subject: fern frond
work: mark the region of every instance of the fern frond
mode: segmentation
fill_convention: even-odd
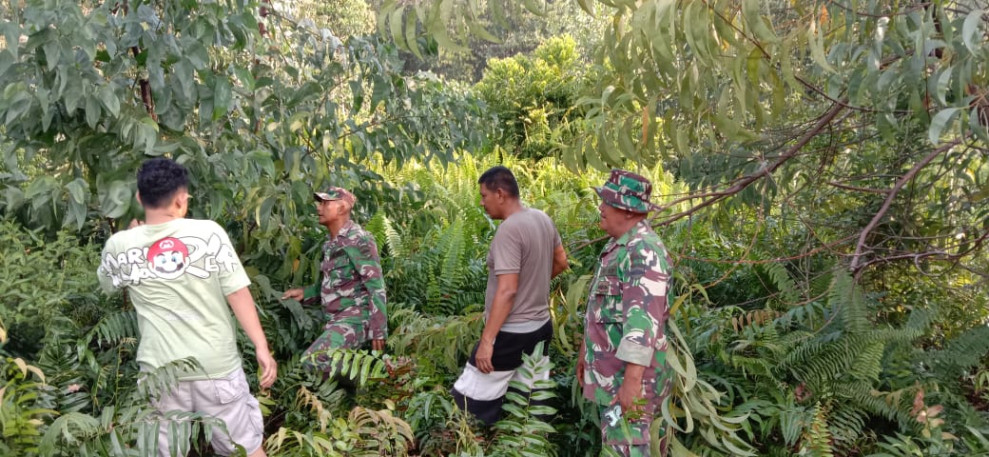
[[[838,401],[836,403],[838,407],[851,410],[852,408],[896,422],[903,427],[909,426],[913,421],[910,412],[910,404],[897,396],[875,390],[870,384],[862,382],[842,382],[830,383],[828,389]],[[906,391],[914,391],[915,387]],[[907,397],[912,399],[912,395]]]
[[[778,295],[783,304],[796,303],[800,301],[800,291],[795,281],[791,278],[789,273],[783,264],[774,262],[772,263],[766,263],[759,266],[772,280],[778,291]]]
[[[543,343],[539,343],[531,355],[523,355],[523,363],[517,370],[522,379],[532,382],[532,385],[516,380],[510,381],[510,389],[506,395],[503,408],[508,414],[494,425],[499,433],[495,443],[497,450],[510,454],[524,450],[527,454],[552,456],[556,454],[555,448],[546,437],[556,430],[544,420],[556,414],[556,409],[541,403],[556,397],[552,390],[557,384],[548,376],[553,366],[548,357],[544,356]]]
[[[854,445],[857,440],[861,438],[863,430],[865,430],[867,414],[859,408],[853,407],[846,407],[839,402],[833,404],[834,406],[829,418],[829,429],[838,448],[848,448]]]
[[[855,360],[852,364],[849,374],[854,378],[862,380],[877,381],[882,370],[882,360],[885,350],[885,343],[882,341],[875,341],[860,348],[855,356]]]
[[[964,375],[981,361],[989,351],[989,326],[979,325],[948,341],[942,350],[930,351],[924,356],[924,362],[933,368],[936,375],[943,380],[948,381],[944,384],[951,384],[950,381]]]
[[[815,457],[834,457],[831,442],[832,440],[827,420],[828,415],[824,408],[818,403],[815,409],[812,421],[810,425],[803,435],[803,443],[802,448],[808,452],[808,455]]]
[[[389,340],[397,355],[415,356],[421,366],[438,367],[447,372],[454,372],[460,369],[463,358],[467,356],[480,335],[483,324],[483,313],[477,312],[461,316],[448,316],[428,317],[408,309],[399,311],[395,319],[403,324],[391,335]]]
[[[145,401],[152,398],[158,398],[164,393],[168,392],[178,384],[180,378],[191,373],[201,373],[203,369],[200,363],[193,357],[179,359],[163,365],[151,371],[142,372],[137,384],[137,389],[134,391],[138,401]]]
[[[43,455],[50,455],[60,445],[76,446],[101,433],[102,429],[99,420],[87,414],[72,412],[60,416],[52,422],[42,439],[40,446],[40,450]]]
[[[307,361],[314,364],[323,364],[332,367],[334,371],[362,385],[366,383],[369,378],[380,378],[385,376],[385,365],[379,356],[365,350],[361,350],[338,348],[330,348],[323,351],[319,351],[309,354]],[[324,357],[329,359],[325,362],[316,362]]]
[[[124,342],[136,342],[139,334],[136,310],[127,310],[108,315],[103,318],[88,332],[87,336],[83,341],[87,346],[94,341],[99,345],[105,344],[110,345],[120,344]]]
[[[364,225],[365,229],[373,235],[379,248],[386,248],[389,255],[394,258],[401,258],[405,257],[406,253],[401,236],[395,228],[392,222],[383,211],[379,211]]]
[[[350,411],[348,418],[348,425],[355,434],[359,435],[358,442],[361,449],[352,455],[375,456],[407,456],[414,441],[414,436],[411,426],[401,419],[394,416],[388,409],[376,411],[358,406]]]
[[[318,396],[304,386],[300,386],[296,394],[295,407],[301,409],[308,408],[311,416],[315,417],[319,432],[325,432],[328,424],[332,420],[332,416]]]
[[[870,325],[866,303],[860,288],[854,281],[849,272],[843,269],[834,272],[832,286],[829,296],[829,304],[833,311],[841,316],[844,330],[851,333],[860,333],[869,329]]]

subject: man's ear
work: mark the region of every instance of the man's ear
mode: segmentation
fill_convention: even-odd
[[[141,199],[140,192],[138,191],[135,192],[135,197],[139,204],[143,205],[143,203]]]

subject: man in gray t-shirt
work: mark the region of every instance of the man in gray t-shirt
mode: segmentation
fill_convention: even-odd
[[[545,342],[547,347],[552,335],[548,300],[551,279],[568,268],[566,254],[555,226],[548,216],[541,211],[524,207],[519,200],[518,184],[510,170],[502,166],[496,166],[483,173],[479,179],[482,206],[492,219],[503,220],[492,240],[487,262],[489,272],[485,301],[485,327],[464,371],[453,387],[452,393],[458,406],[471,412],[489,426],[499,419],[502,402],[510,381],[515,379],[531,387],[536,380],[548,378],[549,373],[537,373],[533,379],[526,379],[515,371],[522,364],[522,354],[531,354],[538,343]]]

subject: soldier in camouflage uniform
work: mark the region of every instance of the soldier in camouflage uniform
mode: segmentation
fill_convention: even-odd
[[[328,349],[343,348],[358,349],[370,340],[373,350],[383,350],[387,333],[386,294],[378,252],[374,237],[350,219],[350,213],[356,201],[354,195],[343,188],[333,187],[324,192],[314,193],[320,224],[326,227],[329,232],[328,240],[324,243],[324,256],[321,266],[321,282],[304,289],[299,288],[286,291],[281,299],[295,299],[307,304],[320,300],[327,320],[324,331],[303,355],[304,364],[328,373],[334,370],[327,353]]]
[[[650,456],[650,430],[653,420],[670,391],[672,374],[666,360],[668,346],[665,334],[671,273],[671,262],[666,249],[645,218],[653,206],[649,201],[652,185],[646,178],[623,170],[613,170],[605,185],[595,189],[602,200],[600,226],[612,237],[600,256],[600,262],[590,288],[585,325],[585,333],[577,369],[577,376],[585,397],[598,405],[604,444],[601,455]],[[658,430],[658,456],[666,456],[668,443],[666,427],[656,423]]]

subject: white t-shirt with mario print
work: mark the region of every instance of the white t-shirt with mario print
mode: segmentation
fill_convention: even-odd
[[[183,374],[179,380],[197,380],[222,377],[241,367],[241,359],[236,344],[236,327],[225,297],[249,285],[250,281],[224,229],[211,220],[177,219],[163,224],[145,225],[116,233],[107,241],[102,254],[98,275],[101,285],[107,293],[120,289],[127,289],[138,316],[140,336],[137,358],[143,369],[153,369],[176,360],[195,356],[205,372]]]

